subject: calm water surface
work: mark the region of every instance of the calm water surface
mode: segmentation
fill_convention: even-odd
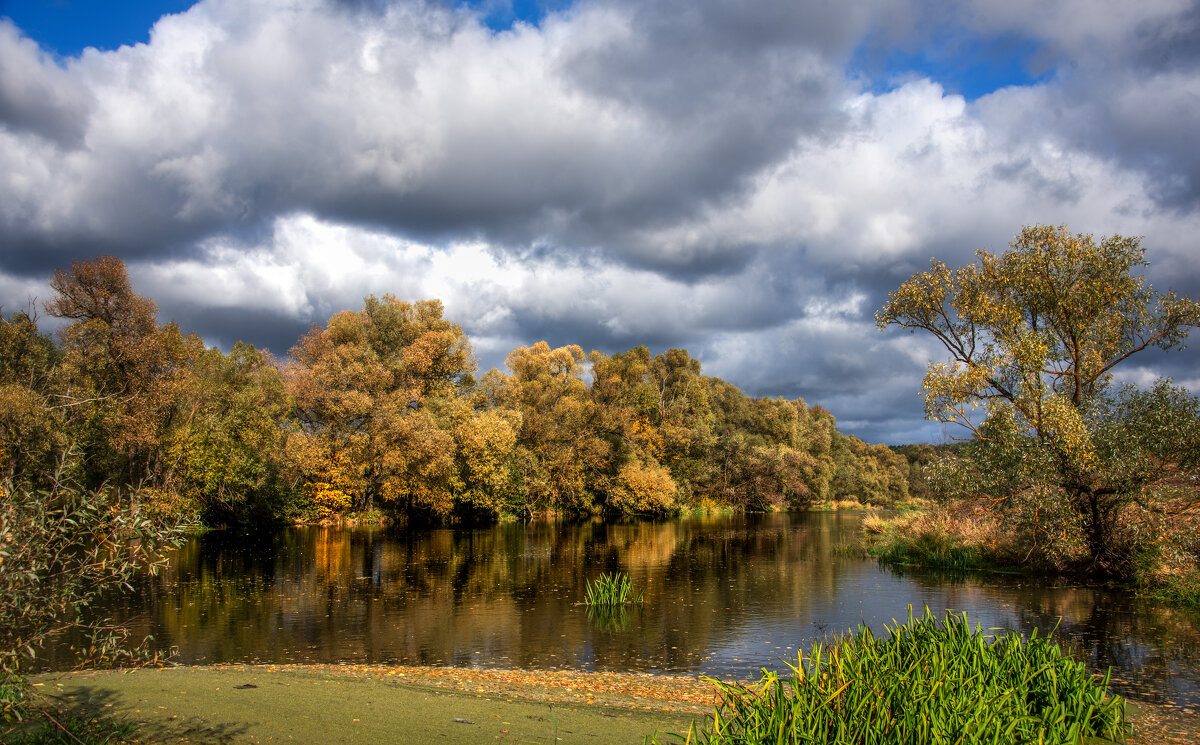
[[[982,627],[1056,633],[1095,669],[1112,666],[1118,689],[1134,698],[1200,707],[1200,616],[1137,601],[1124,592],[1101,586],[1001,576],[952,580],[935,575],[893,572],[837,549],[855,543],[861,513],[806,513],[609,524],[510,523],[478,530],[402,530],[307,527],[254,536],[215,532],[194,538],[176,554],[167,572],[143,581],[137,593],[104,610],[166,646],[178,647],[180,663],[253,662],[347,662],[690,673],[730,678],[756,678],[763,667],[777,669],[817,639],[866,624],[878,633],[912,608],[963,611]],[[645,607],[612,618],[590,618],[581,602],[586,581],[612,569],[628,572],[646,597]],[[51,651],[50,665],[67,665]]]

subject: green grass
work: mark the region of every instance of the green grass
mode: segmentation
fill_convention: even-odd
[[[705,728],[687,733],[686,741],[714,745],[758,743],[832,745],[1016,744],[1075,745],[1089,738],[1123,743],[1127,728],[1123,698],[1107,695],[1108,675],[1099,681],[1044,636],[994,635],[971,628],[964,614],[949,613],[943,621],[926,612],[924,616],[889,629],[887,638],[877,638],[866,627],[831,644],[816,643],[806,657],[802,652],[787,678],[765,670],[761,682],[751,685],[718,682],[721,701]],[[659,743],[657,737],[648,737],[646,743]]]
[[[895,541],[885,545],[869,549],[868,553],[876,558],[881,565],[904,566],[912,566],[937,570],[960,571],[980,570],[986,568],[985,558],[974,548],[969,546],[955,545],[950,540],[939,540],[935,537],[921,534],[912,542]]]
[[[622,573],[603,573],[594,581],[588,581],[586,585],[584,602],[588,607],[599,606],[611,606],[638,605],[643,603],[643,592],[634,590],[629,575]]]
[[[542,699],[543,691],[526,697],[521,685],[501,694],[441,689],[430,684],[405,683],[391,677],[336,675],[316,669],[237,666],[226,668],[187,667],[39,676],[68,715],[97,717],[99,711],[117,723],[130,722],[136,729],[131,740],[140,743],[191,743],[241,745],[271,742],[298,745],[409,745],[475,745],[479,743],[544,744],[589,743],[623,745],[641,743],[647,731],[683,731],[699,714],[643,710],[633,695],[613,693],[616,703],[595,705]],[[0,723],[0,744],[29,745],[58,742],[52,739],[16,740]],[[104,741],[92,739],[86,745],[99,745]]]
[[[1193,569],[1161,577],[1152,577],[1139,581],[1137,588],[1137,594],[1163,604],[1183,608],[1200,609],[1200,569]]]

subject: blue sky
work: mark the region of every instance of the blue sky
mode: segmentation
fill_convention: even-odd
[[[1001,252],[1025,223],[1067,224],[1073,231],[1144,236],[1154,286],[1200,296],[1200,54],[1200,0],[863,0],[854,3],[784,0],[476,0],[211,0],[144,3],[67,0],[0,0],[0,83],[0,311],[9,312],[47,298],[52,271],[78,257],[113,254],[126,260],[137,289],[157,301],[162,316],[226,349],[240,338],[283,355],[305,329],[373,294],[440,299],[473,340],[481,368],[502,367],[510,349],[541,340],[613,352],[639,345],[686,348],[712,373],[760,396],[801,397],[834,413],[844,431],[888,443],[944,439],[948,431],[924,420],[919,388],[926,365],[942,354],[924,338],[875,328],[872,315],[896,286],[935,257],[956,266],[973,260],[976,248]],[[1120,379],[1146,385],[1162,374],[1200,390],[1200,352],[1190,351],[1127,363]]]
[[[88,46],[110,51],[124,44],[144,43],[148,41],[151,27],[163,15],[180,12],[194,5],[194,0],[161,0],[142,2],[123,0],[0,0],[0,15],[8,16],[29,36],[62,56],[75,56]]]
[[[147,43],[151,26],[162,16],[182,12],[195,4],[196,0],[0,0],[0,15],[7,16],[30,37],[62,56],[77,56],[86,46],[110,51],[122,45]],[[479,12],[488,27],[498,31],[511,28],[514,23],[521,22],[536,25],[548,12],[570,6],[569,0],[463,0],[455,4]]]
[[[947,33],[919,47],[888,49],[862,44],[850,64],[850,69],[862,74],[871,80],[871,90],[880,93],[895,89],[900,84],[914,78],[926,78],[938,82],[950,93],[959,94],[972,101],[1006,87],[1037,85],[1050,75],[1050,70],[1039,70],[1038,55],[1044,50],[1035,40],[1008,35],[989,37],[978,34],[960,32],[956,35]]]

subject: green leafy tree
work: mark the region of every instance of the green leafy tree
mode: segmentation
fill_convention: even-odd
[[[47,479],[54,470],[57,457],[67,445],[65,414],[59,396],[58,353],[51,340],[38,331],[36,321],[30,313],[18,312],[7,318],[0,317],[0,476],[20,481]]]
[[[894,325],[931,334],[947,350],[951,361],[931,363],[923,383],[927,416],[962,423],[975,431],[977,457],[988,459],[977,485],[999,502],[1038,493],[1042,503],[1061,502],[1086,544],[1091,566],[1098,571],[1128,572],[1132,548],[1119,529],[1124,508],[1144,495],[1144,488],[1158,476],[1156,468],[1122,465],[1120,455],[1105,443],[1116,433],[1157,417],[1174,418],[1178,412],[1173,394],[1158,397],[1154,416],[1132,416],[1137,407],[1114,405],[1110,388],[1114,369],[1145,349],[1180,349],[1192,327],[1200,326],[1200,305],[1193,299],[1155,292],[1136,271],[1147,265],[1140,239],[1115,235],[1097,240],[1090,235],[1070,233],[1064,226],[1026,226],[1002,256],[979,251],[977,262],[953,271],[938,260],[895,290],[876,317],[880,329]],[[1157,441],[1142,445],[1149,459],[1176,451],[1176,434],[1168,428],[1151,429]]]
[[[199,512],[207,524],[266,522],[295,515],[295,485],[285,472],[286,446],[292,402],[286,392],[278,367],[269,354],[243,342],[236,343],[228,356],[213,348],[200,355],[193,366],[191,384],[181,399],[176,423],[166,437],[168,464],[165,485]]]

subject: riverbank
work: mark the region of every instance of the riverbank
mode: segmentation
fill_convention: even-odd
[[[1063,528],[1060,533],[1032,532],[1033,540],[970,500],[945,505],[939,510],[919,510],[891,516],[870,515],[864,521],[859,550],[886,565],[937,570],[1018,573],[1036,576],[1093,576],[1085,546],[1081,538]],[[1136,594],[1167,605],[1200,610],[1200,566],[1197,562],[1196,535],[1200,535],[1200,514],[1180,514],[1151,537],[1138,538],[1139,546],[1129,571],[1120,582]]]
[[[306,743],[500,743],[508,745],[591,743],[602,744],[641,743],[649,733],[685,732],[692,721],[701,721],[714,704],[716,689],[710,684],[695,677],[560,670],[506,670],[374,665],[223,665],[118,671],[90,671],[39,675],[36,687],[65,713],[85,711],[135,723],[135,733],[120,742],[127,744],[269,742]],[[1131,703],[1132,745],[1190,745],[1200,739],[1200,719],[1195,712]]]
[[[652,732],[683,732],[710,709],[715,699],[713,686],[695,678],[634,674],[349,665],[231,665],[64,673],[36,677],[37,690],[51,698],[66,715],[73,711],[98,712],[137,724],[130,744],[265,742],[312,743],[480,743],[640,743]]]

